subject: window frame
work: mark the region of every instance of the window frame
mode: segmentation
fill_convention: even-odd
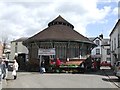
[[[100,49],[96,49],[96,55],[100,55]]]

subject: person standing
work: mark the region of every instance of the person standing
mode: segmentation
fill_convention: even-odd
[[[60,72],[60,68],[61,62],[59,58],[57,58],[56,63],[56,72]]]
[[[45,63],[43,59],[41,62],[40,73],[42,73],[42,75],[45,71]]]
[[[6,64],[2,58],[1,66],[2,70],[2,79],[5,79],[6,77]]]
[[[58,67],[58,69],[61,64],[61,62],[59,58],[57,58],[56,63],[56,67]]]
[[[14,77],[15,80],[17,77],[17,73],[18,67],[19,67],[17,62],[15,58],[14,61],[13,66],[13,70],[12,74]]]
[[[6,72],[5,77],[6,79],[8,75],[8,60],[4,55],[2,59],[3,60],[6,66],[5,67]]]

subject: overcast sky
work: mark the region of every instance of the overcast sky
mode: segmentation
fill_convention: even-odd
[[[69,22],[74,25],[74,29],[80,33],[81,34],[87,37],[96,37],[100,34],[103,33],[104,37],[109,37],[109,35],[115,24],[118,18],[118,0],[1,0],[0,3],[0,38],[4,37],[8,37],[9,39],[10,40],[17,39],[21,37],[30,37],[39,32],[47,27],[48,27],[48,23],[60,15]]]

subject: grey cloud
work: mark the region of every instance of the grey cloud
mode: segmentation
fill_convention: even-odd
[[[90,9],[88,7],[87,10],[86,11],[86,6],[84,4],[83,6],[80,4],[76,2],[77,3],[67,2],[57,2],[56,0],[56,3],[50,2],[14,2],[4,3],[3,6],[0,6],[1,13],[0,14],[0,28],[2,28],[5,34],[6,32],[10,39],[11,38],[15,38],[23,36],[31,36],[46,28],[48,23],[55,18],[60,14],[61,15],[67,20],[74,25],[77,25],[74,27],[79,28],[76,30],[85,30],[86,27],[84,26],[90,22],[90,24],[92,20],[98,20],[98,18],[93,19],[95,18],[89,16],[85,16],[87,12],[88,14]],[[78,32],[82,32],[84,33],[86,32],[80,31]],[[100,17],[102,16],[100,15],[99,15]],[[96,10],[96,7],[95,8]]]
[[[51,2],[15,2],[14,4],[22,5],[23,6],[27,8],[34,8],[43,7],[51,4]]]
[[[84,10],[86,9],[82,7],[82,6],[70,3],[71,2],[66,2],[68,3],[64,3],[60,5],[56,8],[56,11],[62,13],[71,13],[82,14],[80,15],[86,14],[87,10]]]

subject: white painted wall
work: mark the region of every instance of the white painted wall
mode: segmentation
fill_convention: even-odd
[[[120,47],[118,47],[118,60],[120,60]],[[119,20],[118,31],[119,36],[120,34],[120,22]],[[120,10],[120,9],[119,8],[119,10]],[[119,39],[120,39],[120,38],[119,37]]]
[[[11,47],[10,60],[12,60],[15,56],[15,47],[18,47],[17,48],[17,53],[19,54],[20,53],[24,53],[28,54],[28,49],[22,44],[22,40],[21,42],[17,42],[17,46],[16,46],[16,42],[11,42]]]
[[[96,47],[91,51],[91,55],[96,55],[96,49],[100,49],[100,56],[101,54],[101,47],[99,46],[97,47]]]
[[[107,58],[110,58],[110,55],[107,55],[107,49],[110,49],[110,46],[103,46],[101,50],[102,50],[102,52],[101,63],[103,61],[107,61]],[[109,62],[110,62],[110,61],[109,60]]]
[[[100,45],[96,47],[91,51],[91,55],[96,57],[100,57],[101,59],[101,63],[103,61],[107,61],[107,58],[110,58],[110,55],[107,55],[107,49],[110,49],[110,46],[100,46],[104,44],[103,43],[105,39],[102,39],[96,38],[94,41],[95,44],[97,39],[98,41],[99,39]],[[96,49],[100,49],[100,55],[96,55]],[[107,43],[108,44],[110,44],[109,40]],[[104,47],[104,48],[103,49],[103,47]]]
[[[110,43],[111,57],[111,61],[112,67],[116,61],[114,55],[113,57],[113,53],[116,53],[118,58],[118,27],[116,28],[115,29],[111,35],[110,38],[111,39]],[[115,46],[114,42],[115,43],[116,43],[116,48]],[[115,40],[116,38],[116,41]]]
[[[100,44],[100,45],[92,49],[94,50],[91,51],[91,55],[96,55],[96,49],[100,49],[100,56],[101,54],[101,45],[102,43],[100,39],[96,38],[93,42],[96,43],[96,40],[99,40]]]

